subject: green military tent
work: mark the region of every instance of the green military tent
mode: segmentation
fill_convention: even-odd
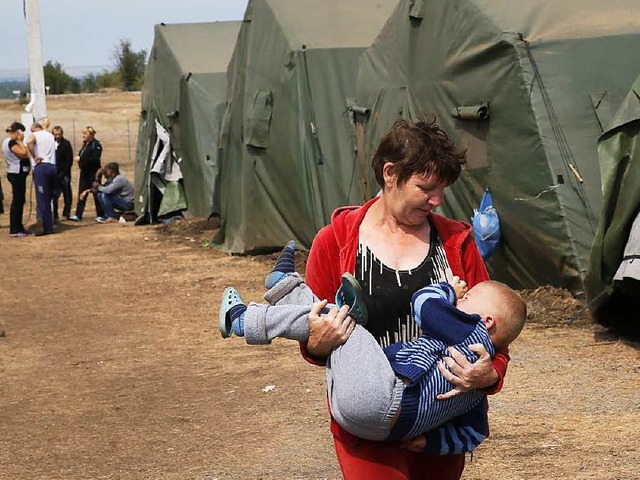
[[[361,167],[356,160],[356,134],[352,111],[359,57],[372,42],[397,4],[397,0],[322,0],[249,0],[228,74],[230,93],[222,142],[222,227],[215,241],[222,249],[233,252],[249,252],[283,245],[289,239],[296,239],[301,246],[309,246],[317,230],[327,222],[333,209],[343,204],[361,202],[369,190],[361,181]]]
[[[619,108],[608,122],[605,130],[598,143],[603,189],[603,204],[596,234],[591,253],[585,285],[588,303],[593,316],[599,322],[626,332],[640,332],[640,323],[638,319],[640,308],[640,77],[638,77]]]
[[[219,210],[219,166],[218,149],[220,125],[225,110],[227,90],[226,71],[235,45],[241,22],[213,22],[186,24],[159,24],[154,27],[154,40],[145,74],[138,138],[135,173],[136,211],[147,221],[156,221],[160,216],[178,213],[196,216],[207,216]]]
[[[493,277],[520,289],[547,284],[581,293],[601,202],[601,184],[596,145],[604,121],[637,74],[640,42],[640,26],[637,0],[540,0],[513,2],[502,0],[401,0],[382,32],[362,58],[358,79],[357,108],[365,114],[357,116],[366,158],[370,158],[381,135],[398,116],[414,120],[426,112],[433,112],[450,135],[468,148],[468,160],[465,170],[446,196],[442,211],[449,216],[469,221],[486,187],[490,189],[500,220],[503,242],[487,263]]]

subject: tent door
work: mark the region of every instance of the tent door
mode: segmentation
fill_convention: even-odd
[[[156,121],[157,139],[152,152],[152,161],[149,176],[149,219],[152,223],[157,221],[160,217],[172,214],[179,214],[188,207],[182,181],[183,176],[178,162],[174,157],[169,134],[160,123]]]

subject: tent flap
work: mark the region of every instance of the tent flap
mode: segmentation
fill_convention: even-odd
[[[247,135],[246,144],[253,147],[260,148],[267,148],[269,139],[269,129],[271,120],[273,99],[271,90],[264,90],[262,91],[257,91],[254,96],[253,102],[250,106],[246,121],[247,127]]]
[[[640,103],[634,90],[640,89],[640,77],[638,77],[622,103],[618,107],[611,123],[612,127],[603,133],[598,141],[598,154],[602,172],[603,194],[603,203],[597,229],[590,254],[589,265],[585,282],[585,289],[589,307],[593,316],[599,323],[617,328],[623,331],[640,332],[640,325],[637,316],[629,314],[640,308],[639,281],[623,274],[616,279],[618,273],[624,271],[625,253],[629,256],[631,250],[637,247],[637,238],[631,239],[632,232],[638,228],[637,224],[640,213]]]
[[[158,212],[158,217],[172,213],[179,213],[187,208],[187,203],[183,188],[181,183],[176,181],[172,181],[165,184],[162,200]]]

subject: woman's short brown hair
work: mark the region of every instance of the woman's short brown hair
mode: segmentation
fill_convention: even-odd
[[[372,165],[378,184],[384,189],[383,167],[387,161],[394,164],[393,170],[397,177],[397,185],[402,185],[416,173],[427,177],[432,176],[449,185],[457,179],[466,160],[466,151],[457,147],[444,130],[437,125],[435,115],[431,114],[413,123],[403,119],[397,120],[380,141],[372,160]]]

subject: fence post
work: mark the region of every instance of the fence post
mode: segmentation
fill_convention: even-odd
[[[130,128],[130,122],[128,116],[127,117],[127,137],[128,153],[128,157],[129,165],[131,165],[131,147]]]

